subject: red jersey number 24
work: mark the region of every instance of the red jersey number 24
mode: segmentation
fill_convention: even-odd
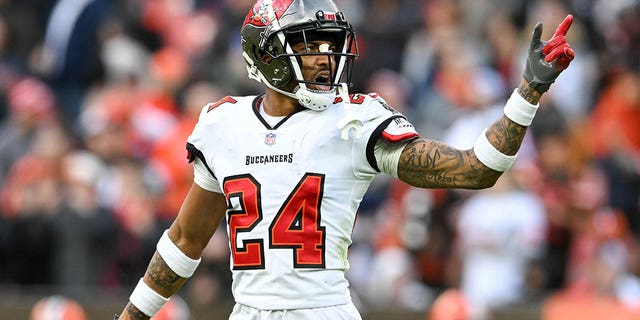
[[[320,205],[323,193],[324,174],[306,173],[284,202],[271,222],[268,234],[268,249],[289,249],[293,251],[293,267],[298,268],[325,268],[325,227],[320,225],[321,217]],[[265,269],[265,244],[262,238],[241,240],[241,246],[238,239],[239,234],[251,231],[263,218],[261,202],[261,185],[251,174],[228,177],[224,182],[224,188],[228,203],[228,217],[230,245],[232,253],[234,270]],[[235,201],[240,202],[235,206],[231,203]]]

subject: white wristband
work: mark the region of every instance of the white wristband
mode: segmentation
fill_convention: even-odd
[[[129,298],[130,302],[138,309],[146,315],[152,317],[162,308],[165,303],[169,301],[169,298],[166,298],[159,294],[148,286],[143,280],[143,278],[141,278]]]
[[[507,101],[504,107],[504,113],[506,117],[515,122],[523,126],[530,126],[538,108],[539,104],[534,105],[525,100],[517,91],[517,89],[515,89],[510,97]]]
[[[512,156],[506,155],[498,150],[490,143],[486,137],[486,131],[485,129],[478,138],[475,143],[473,148],[476,156],[481,163],[494,170],[499,172],[503,172],[507,170],[512,164],[516,160],[517,154]]]
[[[158,243],[156,248],[158,252],[170,269],[180,276],[180,277],[187,278],[191,277],[195,271],[201,260],[200,258],[196,260],[193,259],[184,254],[173,242],[168,235],[168,230],[165,230]]]

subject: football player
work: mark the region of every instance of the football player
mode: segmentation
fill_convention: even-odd
[[[233,276],[232,292],[236,303],[229,319],[362,319],[351,300],[345,273],[349,266],[347,254],[358,207],[372,179],[379,173],[389,174],[413,186],[425,188],[489,188],[510,167],[538,107],[538,100],[575,56],[565,37],[573,18],[568,15],[549,41],[541,41],[542,24],[535,25],[522,81],[504,106],[504,114],[481,134],[471,150],[459,150],[437,141],[421,138],[409,121],[376,94],[350,94],[348,90],[352,65],[358,54],[353,28],[331,0],[259,0],[248,13],[241,30],[244,60],[250,77],[265,85],[265,93],[257,96],[229,96],[203,107],[199,120],[187,142],[188,157],[195,167],[194,182],[173,224],[161,237],[147,270],[132,293],[120,319],[147,319],[153,316],[194,272],[200,261],[201,253],[224,218],[231,252],[230,266]]]

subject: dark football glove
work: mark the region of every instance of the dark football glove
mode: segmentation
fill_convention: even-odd
[[[548,41],[541,41],[542,29],[542,23],[538,22],[535,27],[533,32],[524,73],[523,76],[531,88],[539,92],[546,92],[561,72],[569,66],[575,55],[574,51],[567,42],[565,37],[573,21],[573,15],[568,15],[558,27],[552,38]]]

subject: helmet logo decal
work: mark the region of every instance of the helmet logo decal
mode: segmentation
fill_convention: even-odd
[[[270,1],[266,0],[258,0],[246,17],[243,25],[252,24],[258,26],[267,26],[272,24],[269,12],[269,7],[270,5],[277,18],[281,17],[284,13],[295,0],[274,0]]]

